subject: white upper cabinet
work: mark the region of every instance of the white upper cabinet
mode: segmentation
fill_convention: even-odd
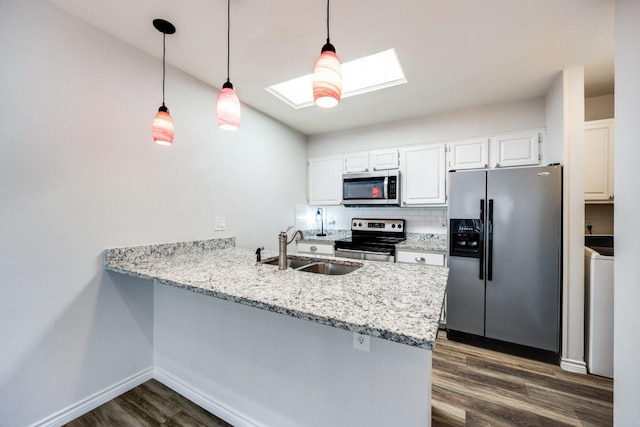
[[[374,171],[388,170],[399,169],[399,154],[397,149],[387,149],[385,150],[381,150],[373,151],[370,156],[371,168]]]
[[[491,138],[491,167],[505,167],[531,165],[538,165],[540,160],[539,148],[544,132],[536,130],[526,132],[514,133],[497,136]]]
[[[355,153],[349,154],[344,156],[344,167],[343,169],[344,173],[361,173],[370,171],[370,159],[369,152],[363,152],[361,153]]]
[[[584,189],[586,201],[613,201],[614,197],[614,175],[613,171],[614,163],[614,120],[611,119],[593,121],[585,122],[584,153]]]
[[[445,144],[437,143],[411,147],[400,149],[400,162],[402,206],[414,206],[440,204],[446,203],[445,186],[446,169],[445,164]]]
[[[342,201],[342,184],[343,156],[335,156],[321,158],[309,159],[308,175],[308,192],[309,204],[316,205],[339,205]]]
[[[451,142],[447,144],[447,160],[448,170],[473,169],[487,168],[489,165],[489,138],[478,138],[469,140]]]
[[[399,165],[398,149],[385,149],[368,152],[352,153],[344,156],[344,163],[343,173],[360,173],[387,170],[398,169]]]

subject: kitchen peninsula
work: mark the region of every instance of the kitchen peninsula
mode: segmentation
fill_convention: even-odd
[[[359,261],[362,267],[345,275],[327,276],[288,269],[281,271],[276,266],[258,263],[253,250],[237,248],[232,238],[160,245],[110,249],[105,252],[105,269],[154,281],[154,371],[156,378],[235,425],[319,426],[324,425],[430,425],[431,358],[449,270],[439,267]],[[353,350],[353,331],[371,336],[370,352]],[[263,260],[277,255],[266,250]]]

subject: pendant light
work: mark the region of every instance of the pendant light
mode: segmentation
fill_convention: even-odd
[[[341,66],[334,47],[330,42],[329,31],[329,0],[327,0],[327,42],[322,48],[320,56],[316,63],[313,76],[313,89],[314,101],[317,106],[324,108],[332,108],[338,105],[341,97],[342,89],[342,79]]]
[[[229,79],[230,47],[230,0],[228,0],[227,39],[227,79],[220,92],[217,102],[217,121],[220,128],[224,130],[236,130],[239,128],[241,116],[241,111],[240,102]]]
[[[174,26],[168,21],[161,19],[154,19],[153,22],[154,27],[163,34],[163,55],[162,64],[163,68],[162,83],[162,104],[159,108],[157,113],[153,121],[152,129],[153,139],[156,144],[165,145],[172,145],[174,138],[174,125],[168,109],[165,105],[165,60],[166,46],[165,42],[166,34],[174,34],[176,30]]]

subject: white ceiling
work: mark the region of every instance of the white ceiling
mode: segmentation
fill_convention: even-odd
[[[311,72],[326,38],[326,1],[320,0],[232,0],[231,5],[231,80],[242,102],[308,135],[316,134],[464,108],[543,96],[559,70],[584,64],[587,97],[613,93],[614,35],[614,1],[610,0],[335,0],[331,3],[331,40],[342,63],[390,48],[395,48],[408,80],[406,84],[359,96],[343,99],[337,109],[325,110],[314,107],[295,110],[265,91],[265,87]],[[153,18],[165,18],[177,27],[176,33],[167,37],[167,62],[219,89],[226,79],[226,0],[46,0],[110,34],[158,58],[162,58],[162,37],[152,25]],[[170,103],[170,84],[167,80],[167,99]]]

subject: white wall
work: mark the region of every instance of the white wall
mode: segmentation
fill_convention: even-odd
[[[638,143],[640,132],[640,83],[638,79],[640,72],[640,51],[637,44],[640,39],[640,2],[633,0],[616,0],[615,44],[616,48],[615,72],[616,92],[615,108],[616,112],[615,157],[615,233],[616,239],[614,295],[614,422],[617,427],[637,425],[640,397],[640,370],[638,364],[640,349],[640,330],[638,318],[638,304],[640,300],[640,282],[637,265],[640,258],[640,247],[637,243],[637,218],[640,211],[640,198],[638,194],[640,147]]]
[[[614,94],[609,94],[600,96],[585,98],[585,121],[615,118],[614,108],[615,100]]]
[[[216,90],[169,66],[167,70],[167,102],[177,127],[174,147],[155,146],[151,140],[151,121],[161,101],[161,62],[40,1],[3,0],[0,16],[0,41],[3,53],[0,80],[0,288],[0,337],[0,426],[22,426],[34,423],[152,366],[153,324],[153,289],[151,283],[105,273],[102,267],[102,249],[109,247],[235,235],[239,245],[276,247],[278,231],[293,222],[295,204],[306,200],[306,149],[304,137],[245,106],[242,127],[237,133],[225,133],[215,127]],[[220,233],[213,232],[214,216],[226,216],[228,231]],[[167,37],[167,56],[171,54],[171,38]],[[156,32],[148,21],[149,32]]]
[[[560,71],[545,95],[545,116],[547,147],[547,154],[549,159],[553,159],[547,163],[557,162],[563,164],[564,162],[564,141],[565,137],[564,132],[565,127],[564,120],[564,84],[563,73]]]
[[[453,111],[389,123],[327,134],[311,136],[308,140],[308,158],[383,148],[404,146],[414,144],[462,139],[545,127],[545,100],[542,98],[531,100]]]
[[[312,426],[430,426],[431,364],[431,351],[372,337],[370,343],[370,353],[353,349],[353,334],[348,331],[286,316],[160,284],[155,284],[155,349],[154,360],[159,379],[172,385],[176,383],[184,386],[183,393],[188,396],[197,396],[204,407],[212,409],[235,425],[257,425],[285,427]],[[168,383],[165,372],[171,375]]]

